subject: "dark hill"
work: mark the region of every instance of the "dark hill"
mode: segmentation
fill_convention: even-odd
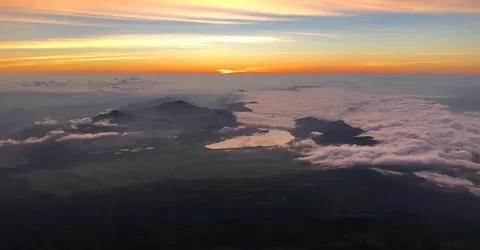
[[[304,117],[296,120],[296,127],[290,131],[296,138],[310,138],[320,145],[336,145],[343,144],[358,145],[369,146],[376,145],[378,142],[369,136],[360,136],[366,131],[349,125],[342,120],[334,121],[322,120],[312,117]],[[312,132],[316,132],[323,133],[320,135],[311,135]]]
[[[92,119],[94,122],[104,120],[112,120],[116,122],[120,122],[127,119],[133,119],[133,115],[130,114],[122,111],[116,110],[111,110],[110,112],[104,113],[99,114],[93,117],[92,118]]]
[[[145,110],[154,107],[156,107],[166,102],[172,102],[178,100],[178,98],[168,97],[161,97],[163,98],[159,98],[151,100],[144,102],[134,103],[123,107],[119,109],[123,111],[136,111]]]
[[[178,100],[170,102],[165,102],[161,104],[154,108],[157,111],[165,112],[169,113],[181,112],[185,112],[198,111],[202,110],[204,111],[209,109],[207,108],[203,108],[184,101],[182,100]],[[179,113],[179,116],[183,114]]]

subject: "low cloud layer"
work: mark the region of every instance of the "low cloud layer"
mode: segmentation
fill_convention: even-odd
[[[35,122],[34,125],[55,125],[59,122],[56,120],[51,119],[48,117],[43,120]]]
[[[97,121],[99,122],[95,122],[91,124],[97,127],[117,127],[118,125],[119,124],[108,122],[110,121]]]
[[[77,134],[73,134],[63,135],[67,133],[62,130],[55,130],[49,132],[46,136],[39,138],[34,137],[23,140],[16,140],[10,139],[4,140],[0,140],[0,146],[11,145],[15,145],[32,144],[41,143],[49,141],[55,141],[62,142],[60,141],[82,140],[87,140],[100,138],[104,137],[115,136],[121,136],[134,135],[142,132],[133,132],[127,133],[111,132],[95,133]]]
[[[23,91],[28,90],[54,92],[75,92],[79,93],[88,92],[93,92],[112,93],[119,92],[130,93],[134,92],[141,93],[151,93],[152,91],[163,92],[169,92],[176,87],[166,82],[150,78],[148,79],[141,78],[133,76],[122,78],[114,78],[107,80],[97,80],[77,79],[69,81],[40,81],[36,80],[28,81],[20,81],[10,80],[7,82],[0,82],[0,90],[16,90]],[[90,60],[113,59],[117,60],[128,59],[141,59],[137,57],[113,57],[107,58],[104,56],[89,56],[92,58],[85,58]],[[71,55],[73,56],[58,56],[70,62],[79,56]],[[54,55],[50,60],[60,60]],[[40,61],[45,62],[46,59],[39,58]],[[20,60],[25,60],[21,58],[17,58]]]
[[[53,135],[61,135],[66,133],[65,131],[60,129],[61,130],[53,130],[48,132],[48,134]]]
[[[407,95],[365,93],[351,90],[332,88],[314,88],[291,91],[272,91],[252,92],[246,93],[246,101],[257,101],[247,105],[254,112],[237,114],[240,122],[253,125],[289,129],[295,127],[295,119],[311,116],[331,120],[343,120],[349,125],[363,129],[365,136],[371,136],[380,143],[376,145],[368,146],[348,145],[350,144],[322,146],[310,138],[297,140],[291,143],[290,149],[300,154],[299,161],[307,161],[319,169],[332,169],[370,165],[370,169],[387,176],[400,176],[413,171],[415,175],[441,187],[466,190],[475,195],[480,196],[480,186],[467,179],[471,173],[480,170],[480,165],[477,159],[480,152],[480,114],[475,112],[461,113],[453,113],[447,106],[415,96]],[[438,167],[438,171],[463,168],[466,178],[458,178],[443,174],[425,171],[419,172],[426,167],[430,169]],[[383,165],[395,165],[400,172],[382,169]]]
[[[43,87],[47,88],[54,87],[54,88],[65,87],[67,86],[67,82],[53,81],[34,81],[30,82],[26,82],[20,85],[23,87]]]
[[[321,168],[332,168],[353,166],[361,164],[393,164],[397,165],[430,164],[445,166],[459,166],[472,169],[480,169],[480,164],[471,161],[474,153],[480,153],[480,117],[473,113],[467,115],[454,113],[448,110],[448,107],[416,96],[385,94],[376,94],[333,88],[323,88],[321,89],[305,89],[298,91],[268,91],[247,93],[246,100],[259,102],[246,105],[254,112],[237,114],[240,122],[248,124],[268,126],[278,128],[292,128],[295,124],[294,119],[310,116],[332,120],[343,120],[352,126],[360,128],[366,131],[365,135],[371,136],[381,143],[373,147],[346,145],[320,147],[310,140],[295,143],[294,148],[305,154],[300,160],[308,161]]]
[[[99,91],[120,91],[131,92],[147,90],[157,89],[165,83],[158,81],[142,79],[134,76],[131,76],[126,78],[120,79],[115,78],[110,80],[100,81],[91,81],[84,86],[88,89]]]
[[[47,135],[41,138],[36,138],[34,137],[23,140],[16,140],[10,139],[4,140],[0,140],[0,146],[9,145],[13,145],[32,144],[45,142],[52,138],[52,135]]]
[[[118,127],[119,125],[115,123],[111,123],[111,122],[107,120],[103,120],[94,122],[95,121],[91,118],[82,118],[78,119],[75,119],[67,121],[71,124],[71,128],[74,129],[78,128],[78,125],[91,125],[97,127],[106,127],[104,128],[113,127]]]
[[[40,136],[32,137],[22,140],[6,139],[8,140],[0,140],[0,146],[9,145],[17,145],[41,143],[51,141],[56,141],[58,142],[63,141],[80,140],[95,139],[110,136],[122,136],[133,135],[142,132],[110,132],[88,133],[79,133],[78,129],[82,125],[92,126],[100,128],[114,128],[119,127],[119,125],[108,120],[93,121],[95,120],[88,117],[84,118],[72,119],[65,122],[61,122],[56,120],[53,120],[48,117],[40,121],[35,122],[33,126],[46,126],[52,130],[44,132],[45,136],[41,137]],[[70,127],[65,130],[65,126]],[[75,130],[75,132],[71,131]]]
[[[428,181],[434,183],[440,187],[456,188],[465,189],[476,196],[480,196],[480,185],[475,185],[472,181],[465,179],[461,178],[457,178],[433,172],[425,171],[415,173],[415,175]]]
[[[91,133],[85,134],[71,134],[57,139],[57,141],[61,141],[78,140],[83,140],[94,139],[111,136],[118,136],[123,134],[116,132],[104,132],[106,133],[101,133],[89,134]]]
[[[83,118],[73,119],[69,120],[69,123],[73,124],[71,125],[85,124],[89,124],[93,123],[93,119],[89,117],[85,118]]]

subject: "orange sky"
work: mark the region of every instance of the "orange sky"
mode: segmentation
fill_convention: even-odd
[[[96,72],[221,72],[225,73],[282,72],[447,73],[480,73],[480,32],[471,32],[480,29],[480,1],[471,0],[277,0],[189,1],[185,3],[169,0],[141,0],[137,1],[115,0],[95,1],[91,0],[51,1],[23,0],[2,0],[0,4],[2,11],[0,18],[0,72],[61,72],[65,71]]]

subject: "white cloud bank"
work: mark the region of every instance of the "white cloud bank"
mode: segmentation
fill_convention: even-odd
[[[378,145],[371,147],[349,145],[331,146],[322,147],[317,145],[312,140],[297,142],[291,147],[305,155],[300,160],[308,161],[320,168],[329,168],[348,167],[360,164],[393,164],[402,165],[423,164],[447,166],[459,166],[472,169],[480,169],[480,164],[471,161],[473,153],[480,153],[480,117],[472,112],[467,115],[452,113],[446,106],[414,96],[386,94],[375,94],[335,88],[303,89],[299,91],[266,91],[246,93],[246,101],[257,101],[246,105],[254,111],[237,114],[239,121],[246,124],[267,126],[277,128],[294,128],[296,118],[311,116],[333,120],[343,120],[353,126],[361,128],[369,135],[380,141]]]

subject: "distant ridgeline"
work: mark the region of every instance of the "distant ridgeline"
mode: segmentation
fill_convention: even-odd
[[[115,161],[124,157],[131,159],[137,159],[134,154],[142,153],[144,157],[156,157],[160,155],[175,155],[185,149],[204,154],[211,152],[205,145],[240,137],[244,137],[263,140],[270,131],[264,128],[253,126],[241,126],[233,112],[251,112],[244,102],[225,103],[217,105],[225,109],[212,109],[196,105],[186,101],[169,98],[162,98],[133,104],[121,108],[100,113],[91,117],[71,119],[67,121],[58,121],[46,119],[16,133],[8,140],[4,141],[0,153],[2,159],[1,166],[25,171],[49,168],[60,169],[96,162]],[[296,140],[310,139],[319,145],[337,145],[346,144],[353,145],[372,146],[379,143],[371,137],[361,135],[365,132],[359,128],[352,127],[343,121],[333,121],[323,120],[311,117],[296,119],[296,127],[288,131]],[[293,152],[289,152],[286,148],[277,148],[289,159],[293,159]],[[278,140],[273,134],[269,140]],[[245,146],[247,152],[249,146]]]
[[[91,156],[97,154],[106,154],[111,155],[120,149],[130,146],[146,144],[151,145],[163,140],[171,140],[177,144],[202,145],[208,141],[218,141],[220,137],[220,130],[225,127],[234,127],[238,125],[237,118],[231,111],[202,107],[180,100],[174,100],[167,98],[163,98],[141,103],[133,104],[117,110],[109,110],[91,117],[72,119],[67,121],[45,120],[37,122],[33,125],[12,135],[9,140],[1,141],[2,147],[1,154],[6,157],[0,165],[7,167],[21,166],[26,168],[36,165],[59,165],[72,159],[79,159],[83,158],[92,160]]]

